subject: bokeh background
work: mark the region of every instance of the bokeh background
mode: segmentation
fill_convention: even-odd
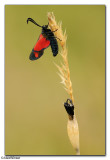
[[[30,61],[29,58],[30,53],[36,42],[42,29],[31,23],[27,25],[26,21],[29,16],[41,25],[48,24],[47,16],[47,12],[54,12],[57,21],[62,21],[63,26],[63,30],[66,29],[68,37],[67,41],[68,53],[68,57],[74,96],[75,100],[75,110],[78,121],[80,134],[80,145],[81,155],[105,155],[105,6],[103,5],[6,5],[5,8],[5,154],[8,155],[74,155],[75,153],[68,138],[67,131],[67,123],[68,117],[63,105],[63,104],[69,96],[65,91],[60,83],[60,79],[57,74],[57,69],[53,62],[59,64],[61,60],[60,54],[53,58],[50,46],[46,49],[43,56],[38,61]]]

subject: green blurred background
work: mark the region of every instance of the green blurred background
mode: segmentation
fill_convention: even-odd
[[[80,145],[81,155],[105,155],[105,6],[103,5],[41,5],[6,5],[5,8],[5,154],[8,155],[71,155],[75,154],[67,134],[67,123],[68,117],[63,105],[63,104],[69,96],[65,91],[60,83],[60,79],[57,74],[58,71],[53,62],[59,64],[61,60],[61,56],[53,57],[50,47],[46,49],[43,56],[38,61],[30,61],[29,58],[30,53],[36,42],[42,29],[31,23],[27,25],[26,21],[29,16],[41,25],[48,24],[47,16],[47,12],[54,12],[57,22],[61,20],[63,25],[63,30],[66,29],[68,37],[67,41],[69,65],[71,74],[71,79],[73,86],[73,90],[75,101],[75,110],[78,121],[80,134]]]

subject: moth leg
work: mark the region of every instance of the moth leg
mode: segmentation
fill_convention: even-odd
[[[58,39],[61,41],[63,41],[58,38],[59,37],[52,36],[50,36]],[[50,35],[49,33],[48,35]]]
[[[63,40],[61,40],[57,37],[53,36],[56,38],[60,40],[61,41]]]
[[[54,30],[56,31],[51,31],[54,32],[55,32],[59,29]]]

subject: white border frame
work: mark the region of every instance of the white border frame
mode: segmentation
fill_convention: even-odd
[[[5,91],[4,84],[5,81],[4,76],[5,75],[4,70],[4,63],[5,45],[5,6],[6,4],[13,5],[11,4],[20,5],[34,5],[40,4],[38,5],[45,4],[56,4],[60,5],[60,4],[84,5],[106,5],[106,156],[93,156],[87,157],[89,156],[84,156],[80,157],[78,156],[72,157],[74,156],[69,157],[67,156],[55,157],[48,156],[50,157],[38,156],[27,156],[19,157],[22,159],[27,159],[31,160],[32,158],[41,159],[46,158],[44,159],[57,158],[57,160],[62,159],[68,158],[70,159],[77,158],[77,159],[81,158],[85,160],[86,158],[88,159],[90,158],[99,159],[103,158],[104,159],[110,160],[110,123],[109,125],[110,117],[110,83],[107,82],[110,82],[110,70],[109,72],[110,66],[110,0],[69,0],[65,2],[63,1],[65,0],[54,0],[56,1],[48,0],[39,0],[41,1],[32,0],[28,2],[26,1],[28,0],[1,0],[0,3],[0,158],[4,156],[4,114],[4,104],[5,106],[4,95]]]

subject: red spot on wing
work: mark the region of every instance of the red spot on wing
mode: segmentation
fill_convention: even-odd
[[[45,48],[46,48],[50,45],[50,41],[48,40],[44,37],[43,37],[42,33],[39,37],[39,38],[34,48],[35,51],[40,51]]]
[[[39,55],[38,52],[34,52],[36,58],[38,58]]]

